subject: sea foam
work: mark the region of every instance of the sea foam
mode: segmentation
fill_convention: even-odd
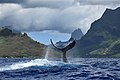
[[[32,60],[27,62],[22,62],[14,63],[10,65],[6,65],[2,67],[0,67],[0,71],[13,70],[20,69],[33,66],[54,66],[61,65],[65,64],[65,63],[58,61],[50,61],[46,59],[34,59],[36,60]]]

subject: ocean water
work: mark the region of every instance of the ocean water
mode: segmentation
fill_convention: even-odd
[[[0,80],[120,80],[120,60],[118,57],[117,59],[111,58],[78,58],[70,59],[70,61],[69,63],[65,63],[61,61],[52,61],[45,59],[37,59],[19,58],[0,58]]]

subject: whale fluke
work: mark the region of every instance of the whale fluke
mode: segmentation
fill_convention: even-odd
[[[63,62],[67,62],[66,53],[68,50],[72,49],[75,45],[75,39],[74,41],[63,48],[58,48],[52,41],[52,39],[50,39],[51,44],[57,49],[63,52]]]

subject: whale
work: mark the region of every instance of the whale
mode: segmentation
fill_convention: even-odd
[[[53,42],[51,38],[50,41],[54,48],[55,48],[62,52],[63,54],[62,59],[63,57],[63,62],[67,63],[68,61],[66,56],[66,52],[74,47],[76,43],[74,39],[71,43],[70,43],[64,47],[62,48],[57,47]]]

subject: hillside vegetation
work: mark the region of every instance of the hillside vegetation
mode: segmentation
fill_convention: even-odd
[[[0,31],[0,57],[44,57],[45,53],[46,46],[38,42],[33,40],[28,36],[27,35],[25,32],[24,34],[18,33],[13,33],[12,30],[11,30],[7,28],[1,28]]]
[[[101,18],[97,20],[91,24],[91,28],[88,31],[81,39],[77,41],[77,47],[79,51],[78,50],[79,57],[90,57],[94,58],[99,57],[99,58],[106,57],[104,58],[108,57],[117,58],[115,57],[119,58],[118,57],[120,58],[120,7],[114,10],[108,9],[106,9],[106,10]]]

